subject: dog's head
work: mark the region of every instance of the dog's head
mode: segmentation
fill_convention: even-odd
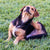
[[[20,10],[22,13],[22,21],[24,22],[28,21],[28,20],[33,18],[34,17],[38,17],[39,15],[39,14],[35,7],[28,5],[26,6],[25,6]]]
[[[31,18],[34,17],[38,17],[39,15],[39,14],[35,7],[28,5],[26,6],[25,6],[20,10],[22,13],[22,15],[26,15]]]

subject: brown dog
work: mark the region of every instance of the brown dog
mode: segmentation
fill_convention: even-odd
[[[33,17],[38,17],[39,15],[39,14],[36,9],[35,7],[29,5],[25,6],[20,10],[21,12],[19,16],[14,20],[10,23],[8,33],[8,40],[7,38],[8,42],[11,38],[13,34],[16,38],[14,41],[15,46],[19,41],[24,39],[26,36],[27,35],[31,33],[34,29],[39,30],[40,30],[40,32],[38,32],[38,34],[43,34],[43,30],[42,32],[41,29],[41,27],[39,23],[37,22],[35,23],[32,21]],[[37,32],[36,33],[33,35],[37,35]]]

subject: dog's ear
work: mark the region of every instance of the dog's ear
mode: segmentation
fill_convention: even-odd
[[[21,11],[22,13],[23,9],[27,6],[25,6],[19,10]]]
[[[38,11],[35,9],[34,13],[34,17],[38,17],[39,15]]]

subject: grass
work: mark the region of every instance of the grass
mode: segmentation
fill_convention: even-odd
[[[50,0],[0,0],[0,50],[50,50]],[[8,34],[8,27],[11,21],[15,19],[20,13],[20,9],[24,6],[26,5],[31,5],[36,7],[40,15],[38,18],[36,18],[32,19],[36,22],[37,21],[41,22],[45,27],[48,33],[48,36],[45,38],[32,40],[24,41],[20,41],[18,45],[14,46],[16,45],[13,45],[13,42],[14,38],[9,41],[10,42],[5,42],[6,38],[7,40]]]

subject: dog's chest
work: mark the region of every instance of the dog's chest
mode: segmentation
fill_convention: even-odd
[[[16,25],[16,28],[20,28],[24,30],[25,30],[26,34],[26,35],[30,33],[31,33],[32,30],[33,32],[34,27],[32,26],[30,22],[33,20],[31,19],[24,23],[20,20],[22,19],[18,20],[20,19],[16,19],[12,22],[15,27]],[[13,32],[15,32],[16,29],[14,29]],[[18,24],[15,23],[18,22]],[[14,33],[12,34],[14,35]]]
[[[21,29],[19,27],[21,26],[15,27],[17,26],[14,26],[12,32],[12,34],[15,38],[18,34],[15,33],[17,32],[21,32],[19,30]]]

